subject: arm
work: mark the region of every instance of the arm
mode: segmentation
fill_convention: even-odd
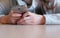
[[[40,23],[40,25],[44,25],[46,21],[46,20],[45,16],[42,16]]]
[[[0,17],[0,24],[7,24],[8,22],[8,16],[4,16]]]

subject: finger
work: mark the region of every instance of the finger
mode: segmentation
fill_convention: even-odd
[[[11,19],[11,23],[14,23],[12,24],[16,23],[16,19],[11,18],[10,21]]]
[[[21,18],[21,14],[14,14],[10,17],[16,19],[20,19]]]
[[[20,24],[26,21],[23,19],[19,19],[21,20],[17,21],[17,24]]]
[[[19,14],[15,13],[16,14],[12,14],[12,16],[17,16],[18,17],[23,15]]]
[[[31,16],[27,13],[26,13],[22,16],[25,18],[26,17],[28,17]]]

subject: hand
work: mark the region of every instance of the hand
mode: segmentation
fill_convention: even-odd
[[[18,21],[17,24],[20,25],[25,25],[34,24],[34,15],[32,15],[27,13],[25,14],[24,14],[23,18]]]
[[[22,15],[17,12],[16,12],[12,10],[11,11],[9,14],[9,20],[12,24],[16,24],[14,23],[18,22],[16,21],[20,19]]]

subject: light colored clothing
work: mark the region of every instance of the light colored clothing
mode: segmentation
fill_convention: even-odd
[[[2,16],[9,13],[10,7],[8,6],[7,5],[5,2],[0,2],[0,16]]]
[[[2,3],[0,3],[0,17],[4,16],[6,14],[4,13],[6,9],[5,10],[5,5]]]
[[[47,10],[45,6],[46,14],[53,14],[54,13],[54,9],[49,9]],[[48,6],[51,7],[53,3],[54,6],[54,0],[50,0],[52,1],[48,3]]]
[[[47,9],[46,14],[53,14],[60,13],[60,0],[54,0],[54,6],[55,8],[52,10],[48,10]],[[52,3],[53,5],[53,0],[50,4],[49,2],[49,7]]]
[[[55,13],[60,13],[60,0],[55,0],[54,4],[55,8],[55,10],[54,8]],[[56,6],[55,7],[55,5],[56,5]]]
[[[46,24],[51,24],[49,25],[53,24],[55,25],[56,24],[60,24],[60,14],[47,14],[49,15],[44,15],[46,18]]]
[[[54,3],[54,5],[58,4],[56,5],[60,6],[59,3],[60,5],[60,0],[55,0]]]
[[[6,9],[5,8],[3,4],[1,2],[0,5],[0,15],[2,15],[4,11],[2,11]]]
[[[33,10],[35,14],[35,8],[36,8],[38,4],[37,0],[32,0],[32,4],[30,8],[28,9],[32,11]]]
[[[18,4],[21,5],[26,5],[26,3],[25,2],[21,0],[17,0]]]

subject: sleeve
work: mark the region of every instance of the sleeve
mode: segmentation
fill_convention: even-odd
[[[9,8],[10,10],[9,6],[5,5],[7,4],[3,2],[0,2],[0,14],[1,16],[5,15],[9,13]]]
[[[18,4],[21,5],[26,5],[26,3],[25,2],[21,0],[17,0]]]

